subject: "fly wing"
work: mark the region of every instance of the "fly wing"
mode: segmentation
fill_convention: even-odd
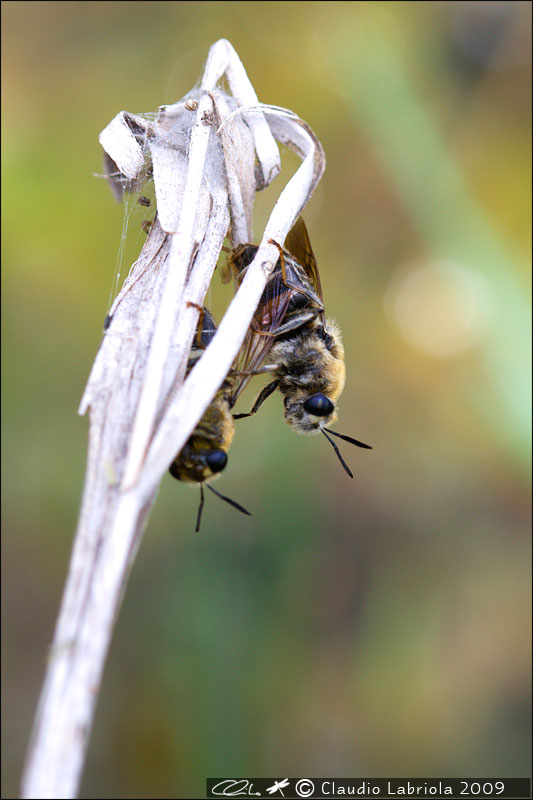
[[[287,236],[285,242],[285,247],[300,264],[304,269],[307,276],[316,294],[322,302],[323,298],[321,284],[316,259],[313,252],[306,226],[301,215],[296,221]]]
[[[235,365],[235,370],[246,374],[238,375],[235,382],[231,403],[232,407],[237,399],[252,377],[254,372],[260,368],[267,358],[269,352],[276,340],[276,332],[280,327],[288,310],[293,290],[284,283],[280,270],[276,268],[266,286]]]

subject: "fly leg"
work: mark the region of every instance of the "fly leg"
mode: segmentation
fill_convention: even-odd
[[[250,370],[230,370],[230,374],[233,376],[253,376],[275,371],[279,368],[279,364],[271,364],[256,369]]]
[[[280,261],[282,278],[284,283],[288,285],[285,260],[285,257],[283,249],[275,240],[269,238],[268,243],[276,246],[279,251],[280,255]]]
[[[263,403],[277,388],[279,384],[279,380],[275,380],[263,388],[253,406],[250,412],[246,413],[233,415],[233,419],[239,419],[251,416],[255,414]]]

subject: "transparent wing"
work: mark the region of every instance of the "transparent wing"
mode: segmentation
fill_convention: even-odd
[[[266,360],[269,352],[276,340],[276,331],[281,327],[289,306],[294,291],[285,285],[280,270],[276,270],[268,281],[234,367],[236,372],[245,374],[237,374],[231,401],[232,406],[255,373]]]
[[[296,221],[286,238],[285,243],[285,248],[296,260],[303,268],[316,294],[320,300],[323,300],[321,284],[316,259],[313,252],[306,226],[301,215]]]

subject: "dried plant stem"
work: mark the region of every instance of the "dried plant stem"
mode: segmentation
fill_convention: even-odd
[[[281,244],[315,187],[324,169],[323,150],[310,128],[288,111],[261,106],[234,49],[223,39],[211,48],[200,88],[185,101],[162,108],[154,123],[122,111],[101,134],[101,141],[115,172],[132,186],[145,175],[145,154],[149,150],[153,170],[158,214],[141,253],[111,309],[111,321],[95,361],[79,412],[90,410],[89,454],[82,507],[69,571],[22,782],[23,798],[72,798],[76,796],[100,682],[114,624],[147,516],[167,467],[185,443],[228,372],[240,348],[268,276],[279,255],[270,238]],[[198,315],[230,223],[233,242],[250,239],[254,191],[268,184],[279,171],[279,154],[275,139],[296,151],[304,161],[278,198],[255,258],[207,350],[184,382],[186,366]],[[225,74],[233,96],[225,95],[215,87]]]

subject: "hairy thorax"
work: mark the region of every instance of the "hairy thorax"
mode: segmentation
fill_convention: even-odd
[[[304,433],[314,433],[324,424],[330,424],[337,419],[336,411],[327,417],[317,418],[305,412],[303,405],[307,398],[315,394],[325,394],[334,404],[342,392],[345,380],[344,350],[338,329],[332,321],[323,322],[315,320],[296,333],[281,340],[273,346],[270,356],[272,362],[279,365],[275,375],[279,383],[279,389],[284,396],[285,416],[288,422],[298,431]]]

